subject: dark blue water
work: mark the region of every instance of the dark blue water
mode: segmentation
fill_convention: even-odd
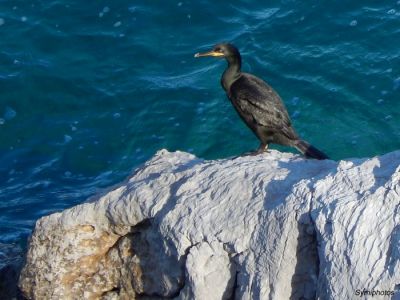
[[[121,181],[132,169],[151,157],[160,148],[188,151],[208,159],[220,158],[238,154],[258,147],[258,141],[239,119],[221,89],[219,80],[226,62],[212,58],[194,59],[192,54],[209,49],[215,42],[232,41],[242,52],[244,70],[264,78],[280,93],[286,104],[298,133],[335,159],[378,155],[400,148],[400,1],[267,1],[205,1],[82,1],[72,0],[25,1],[0,1],[0,251],[23,246],[37,218],[79,203],[102,188]],[[7,260],[7,255],[0,256],[0,264]]]

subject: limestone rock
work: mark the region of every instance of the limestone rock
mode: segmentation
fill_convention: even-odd
[[[41,218],[37,223],[31,238],[26,262],[20,277],[19,286],[28,299],[313,299],[357,299],[357,290],[398,292],[400,281],[400,151],[369,159],[356,159],[339,162],[308,160],[296,155],[274,151],[259,156],[207,161],[186,153],[162,150],[140,168],[125,182],[98,197],[65,211]]]

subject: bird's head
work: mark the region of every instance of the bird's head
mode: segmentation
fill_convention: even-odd
[[[221,43],[216,45],[215,45],[212,50],[204,53],[197,53],[193,56],[196,57],[203,57],[207,56],[218,57],[224,57],[229,60],[230,58],[239,57],[240,57],[240,54],[237,48],[231,44],[227,43]]]

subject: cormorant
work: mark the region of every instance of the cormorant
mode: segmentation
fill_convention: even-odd
[[[254,133],[261,142],[259,148],[250,154],[256,155],[265,151],[270,143],[273,143],[296,148],[307,157],[318,159],[328,159],[327,155],[317,149],[306,141],[301,140],[293,128],[287,111],[279,95],[265,82],[259,78],[251,74],[241,72],[241,56],[237,48],[231,44],[227,43],[222,43],[214,46],[211,51],[204,53],[196,53],[194,57],[202,57],[206,56],[219,57],[223,57],[227,60],[228,65],[221,78],[221,84],[232,104],[241,118]]]

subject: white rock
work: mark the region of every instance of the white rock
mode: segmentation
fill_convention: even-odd
[[[296,155],[274,151],[254,157],[205,161],[186,153],[162,150],[140,168],[125,182],[101,196],[60,213],[41,218],[37,223],[31,239],[26,264],[21,274],[19,285],[27,298],[34,299],[133,299],[138,295],[156,298],[164,297],[185,299],[354,299],[358,290],[395,292],[400,286],[400,151],[369,159],[356,159],[339,162],[308,160]]]
[[[229,254],[224,248],[223,244],[217,241],[210,242],[212,243],[202,242],[194,246],[189,251],[186,262],[186,276],[188,280],[188,283],[180,294],[180,299],[208,299],[210,300],[231,299],[233,289],[235,274],[235,270],[233,265],[230,260]]]

